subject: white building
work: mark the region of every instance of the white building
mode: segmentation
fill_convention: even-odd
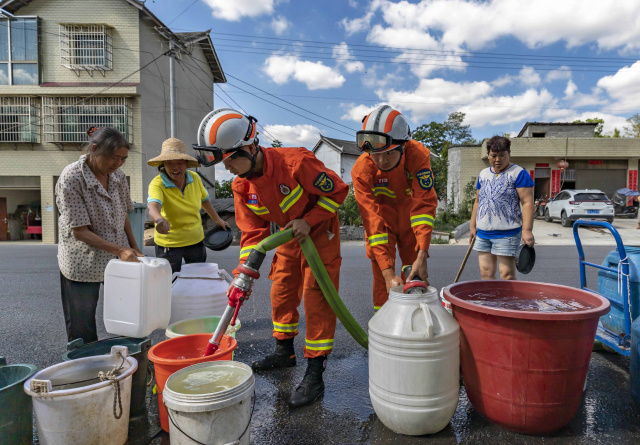
[[[352,182],[351,171],[357,159],[363,153],[358,150],[355,141],[349,141],[331,138],[320,135],[320,139],[316,144],[312,150],[316,157],[324,163],[327,167],[335,172],[344,182],[348,184]]]

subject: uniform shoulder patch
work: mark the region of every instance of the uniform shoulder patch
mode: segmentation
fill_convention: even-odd
[[[285,196],[290,194],[291,190],[289,187],[284,184],[281,184],[279,185],[280,191]]]
[[[321,172],[317,177],[314,182],[314,186],[319,189],[323,192],[328,193],[334,190],[334,182],[325,172]]]
[[[416,172],[416,179],[418,180],[420,187],[426,190],[432,190],[434,183],[433,174],[430,169],[424,169]]]

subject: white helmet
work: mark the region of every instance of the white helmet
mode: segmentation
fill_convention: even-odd
[[[411,132],[408,123],[402,114],[388,105],[382,105],[363,118],[363,129],[357,132],[357,145],[360,150],[379,153],[395,149],[404,142],[411,140]]]
[[[256,137],[256,124],[257,120],[251,116],[246,116],[238,111],[228,108],[220,108],[208,113],[202,121],[198,129],[197,137],[198,145],[194,144],[193,148],[201,152],[205,151],[213,154],[205,164],[210,165],[218,163],[235,152],[240,148],[244,146],[251,145],[259,140]]]

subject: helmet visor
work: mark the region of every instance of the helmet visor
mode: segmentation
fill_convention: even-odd
[[[387,151],[405,143],[407,141],[393,139],[387,134],[379,132],[362,130],[356,133],[356,142],[359,150],[369,153],[377,153]]]
[[[226,149],[222,149],[217,147],[211,146],[199,146],[193,143],[192,147],[198,154],[196,157],[201,164],[206,167],[218,164],[238,151],[238,148]]]

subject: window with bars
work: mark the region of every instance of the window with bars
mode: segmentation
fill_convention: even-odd
[[[39,113],[37,99],[32,97],[0,97],[0,142],[27,143],[38,143],[38,119]]]
[[[125,97],[92,97],[88,98],[76,97],[43,97],[42,111],[43,115],[43,138],[45,142],[63,143],[67,142],[76,143],[85,142],[87,139],[86,130],[94,126],[110,126],[116,128],[131,142],[132,118],[130,101]]]
[[[101,24],[60,24],[60,43],[61,65],[77,72],[80,70],[95,71],[112,70],[112,41],[111,32],[112,28],[107,25]]]

